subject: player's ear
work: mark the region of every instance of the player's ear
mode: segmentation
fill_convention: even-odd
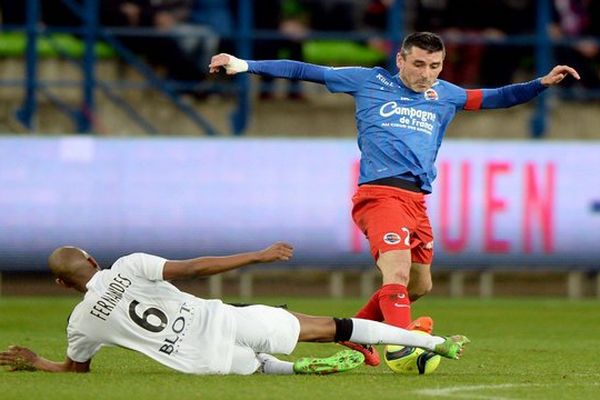
[[[87,261],[95,268],[93,269],[99,270],[101,269],[98,263],[93,256],[89,256],[88,254]]]
[[[405,60],[402,54],[402,51],[399,51],[396,55],[396,65],[399,70],[402,69],[403,63],[404,65]]]
[[[59,278],[56,278],[55,281],[58,285],[67,288],[71,288],[71,285],[70,285],[63,280]]]

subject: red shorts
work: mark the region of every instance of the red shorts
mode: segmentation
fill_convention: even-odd
[[[431,264],[433,257],[433,235],[427,212],[424,194],[387,186],[371,185],[361,185],[352,199],[353,203],[352,216],[354,221],[366,236],[369,242],[372,255],[377,260],[380,253],[384,253],[391,250],[410,250],[412,262],[427,264]]]

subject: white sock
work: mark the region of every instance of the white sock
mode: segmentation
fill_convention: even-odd
[[[294,364],[292,362],[284,361],[280,360],[273,356],[269,354],[265,353],[258,353],[256,356],[259,361],[261,365],[259,369],[265,374],[282,375],[290,375],[295,373],[293,367]]]
[[[352,318],[353,326],[353,330],[350,339],[353,342],[363,344],[386,344],[407,346],[414,347],[420,347],[429,350],[433,350],[437,344],[443,343],[445,339],[441,337],[415,332],[374,321]]]

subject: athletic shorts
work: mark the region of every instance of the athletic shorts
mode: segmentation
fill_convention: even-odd
[[[243,307],[232,307],[232,311],[236,325],[236,336],[231,369],[230,373],[246,375],[254,373],[260,365],[256,357],[256,353],[283,354],[290,354],[296,346],[300,332],[300,322],[295,316],[284,309],[280,308],[261,305],[252,305]]]
[[[380,254],[393,250],[410,250],[412,262],[426,264],[431,264],[433,257],[433,232],[428,218],[424,194],[388,186],[370,185],[362,185],[358,189],[352,199],[353,203],[352,216],[354,221],[368,239],[372,256],[377,260]]]

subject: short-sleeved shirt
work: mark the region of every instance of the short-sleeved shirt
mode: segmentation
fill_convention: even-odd
[[[173,285],[163,280],[163,269],[166,259],[142,253],[135,253],[116,260],[111,269],[97,272],[87,284],[87,291],[84,298],[75,308],[70,317],[67,329],[68,341],[67,357],[77,362],[86,362],[104,345],[120,346],[140,352],[171,368],[182,372],[200,374],[226,374],[230,372],[235,338],[235,323],[227,305],[218,300],[204,300],[180,291]]]
[[[331,92],[345,92],[355,97],[358,143],[361,153],[359,184],[390,177],[399,177],[419,183],[424,191],[431,192],[431,185],[436,176],[435,161],[446,129],[458,110],[464,109],[467,99],[467,90],[442,80],[437,80],[432,87],[423,93],[418,93],[405,86],[398,75],[393,75],[381,68],[345,67],[347,68],[328,68],[325,73],[325,83]]]

